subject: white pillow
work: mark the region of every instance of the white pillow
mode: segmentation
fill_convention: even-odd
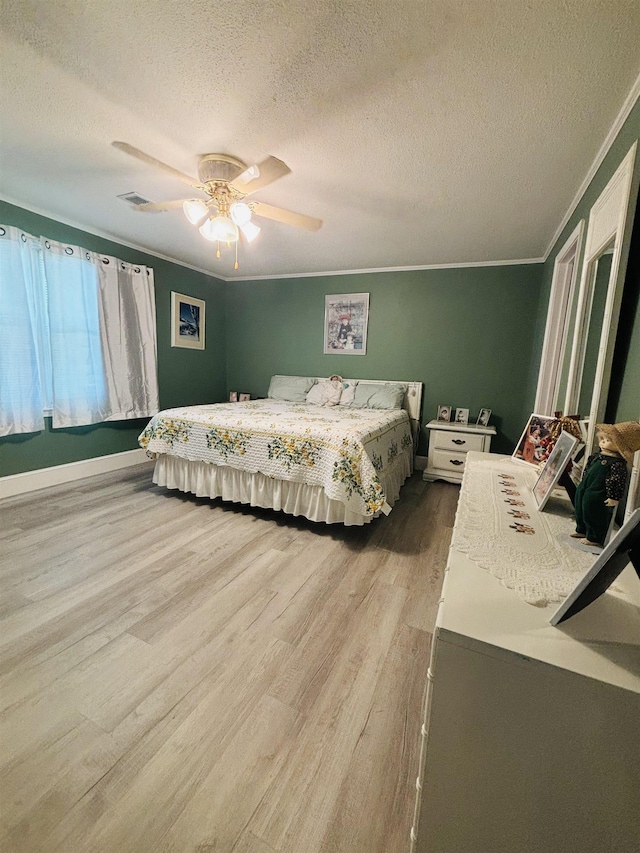
[[[353,401],[355,396],[357,381],[347,380],[343,380],[343,385],[342,396],[341,394],[339,405],[344,406],[349,406]]]
[[[312,404],[321,405],[322,398],[323,394],[322,383],[316,382],[311,388],[308,392],[306,396],[306,402]]]
[[[271,378],[268,394],[268,398],[279,400],[297,402],[304,402],[306,398],[307,393],[316,381],[310,377],[304,377],[276,375]]]
[[[343,389],[343,384],[341,380],[323,380],[316,383],[307,394],[306,398],[306,402],[315,404],[321,406],[331,407],[339,404]]]

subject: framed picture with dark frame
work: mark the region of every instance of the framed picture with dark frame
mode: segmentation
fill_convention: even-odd
[[[171,347],[177,347],[205,350],[205,302],[206,301],[171,291]]]
[[[577,438],[562,430],[533,488],[533,496],[538,510],[543,510],[553,489],[557,484],[561,476],[571,459],[579,443]]]

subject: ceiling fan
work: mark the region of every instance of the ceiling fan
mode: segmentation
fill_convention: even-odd
[[[283,161],[271,156],[255,165],[249,166],[237,158],[222,154],[207,154],[200,158],[198,166],[198,180],[162,162],[125,142],[115,141],[111,144],[119,150],[144,162],[161,169],[202,193],[205,198],[189,198],[172,201],[134,205],[135,209],[142,212],[159,212],[182,208],[189,222],[199,227],[199,231],[206,239],[218,243],[216,256],[220,258],[220,243],[236,244],[236,260],[233,268],[238,269],[237,248],[241,233],[249,243],[260,233],[260,227],[252,221],[252,214],[315,232],[323,225],[322,220],[255,200],[244,202],[245,198],[289,173],[290,169]]]

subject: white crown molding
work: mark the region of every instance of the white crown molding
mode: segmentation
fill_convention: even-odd
[[[144,246],[128,242],[112,234],[88,227],[76,221],[61,216],[56,213],[28,204],[0,192],[0,200],[33,213],[96,236],[160,259],[206,275],[212,278],[222,281],[230,281],[210,271],[175,258],[161,254]],[[47,235],[36,235],[46,237]]]
[[[63,484],[95,475],[105,473],[150,461],[143,449],[135,449],[104,456],[91,458],[61,465],[7,476],[0,478],[0,498],[7,498],[56,485]]]
[[[555,232],[546,250],[543,261],[546,261],[569,221],[603,161],[640,95],[640,74],[636,79],[616,118],[572,202]]]
[[[348,270],[342,270],[302,273],[294,273],[272,274],[260,276],[240,276],[223,279],[228,282],[274,280],[278,279],[353,275],[362,275],[378,273],[448,269],[475,268],[535,264],[544,263],[544,258],[521,259],[477,262],[469,262],[427,265],[401,266]]]

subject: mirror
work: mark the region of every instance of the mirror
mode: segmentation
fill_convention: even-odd
[[[602,333],[607,294],[611,276],[613,256],[613,246],[609,246],[593,263],[591,275],[593,279],[592,288],[592,299],[586,339],[584,362],[580,381],[577,410],[582,418],[587,418],[590,412],[592,395],[595,381],[598,356]]]
[[[572,334],[574,326],[577,307],[577,295],[576,280],[585,224],[583,219],[578,224],[556,257],[554,264],[542,355],[534,408],[534,412],[552,416],[553,412],[559,409],[558,400],[563,400],[566,390],[570,360]]]
[[[588,418],[587,456],[595,444],[595,425],[604,418],[624,280],[632,218],[627,216],[632,201],[631,197],[632,181],[637,142],[632,147],[591,209],[589,217],[579,290],[572,294],[566,305],[565,314],[568,330],[564,351],[558,361],[557,389],[554,398],[554,409]],[[541,368],[541,379],[550,366],[544,362],[545,349]],[[548,321],[545,337],[545,348],[550,330]],[[633,189],[637,192],[637,181]]]

